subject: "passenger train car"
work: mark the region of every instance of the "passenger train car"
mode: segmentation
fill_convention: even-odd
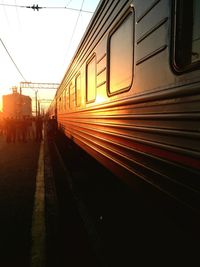
[[[124,181],[133,186],[139,182],[147,185],[196,210],[200,209],[200,80],[200,1],[196,0],[189,1],[185,0],[101,0],[58,89],[49,111],[50,115],[56,115],[58,123],[67,137],[72,139],[77,144]]]

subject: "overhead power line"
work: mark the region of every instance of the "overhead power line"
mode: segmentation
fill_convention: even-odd
[[[26,80],[23,75],[14,61],[8,50],[5,45],[1,38],[0,39],[0,40],[8,55],[15,66],[19,74],[20,74],[24,81],[26,81]]]
[[[72,32],[72,33],[69,44],[67,51],[69,51],[70,47],[71,46],[74,35],[75,34],[78,23],[81,13],[82,8],[84,3],[84,0],[83,0],[81,6],[80,11],[79,9],[79,14],[78,14],[74,28]]]
[[[79,13],[77,17],[75,25],[73,30],[72,33],[69,43],[69,44],[66,51],[67,51],[67,52],[64,58],[66,58],[67,57],[71,47],[73,38],[76,31],[76,30],[78,23],[81,13],[82,8],[84,3],[84,0],[82,0],[81,8],[79,9]]]
[[[25,8],[32,9],[35,11],[35,10],[39,11],[41,9],[66,9],[74,11],[79,11],[87,13],[94,13],[91,11],[81,9],[71,8],[70,8],[66,6],[62,7],[52,7],[48,6],[50,7],[44,6],[38,6],[38,4],[36,5],[28,6],[16,5],[6,4],[0,3],[0,5],[4,6],[13,7]]]

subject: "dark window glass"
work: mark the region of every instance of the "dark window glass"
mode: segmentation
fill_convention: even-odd
[[[175,68],[179,71],[186,71],[193,68],[197,67],[200,63],[200,0],[187,1],[189,0],[177,0],[176,3],[175,29],[175,45],[174,50]]]
[[[61,96],[59,99],[59,111],[61,111]]]

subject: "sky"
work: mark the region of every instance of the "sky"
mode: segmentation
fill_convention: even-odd
[[[26,81],[34,83],[60,83],[87,27],[98,4],[99,0],[7,0],[0,0],[0,19],[1,17],[0,29],[0,111],[2,111],[2,95],[4,95],[12,93],[12,87],[19,86],[20,82]],[[38,92],[38,99],[40,99],[42,107],[46,109],[50,99],[52,99],[55,93],[55,89],[40,89]],[[66,8],[44,8],[37,11],[30,8],[25,8],[6,6],[6,4],[10,5],[29,6],[37,5],[41,7],[68,7]],[[33,89],[27,88],[21,90],[23,95],[28,95],[32,98],[33,108],[34,108],[35,93]],[[79,12],[82,6],[82,10],[91,11],[89,12]],[[14,64],[8,54],[9,53],[14,62]]]

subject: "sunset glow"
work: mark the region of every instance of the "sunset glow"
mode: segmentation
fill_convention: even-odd
[[[0,80],[0,112],[2,109],[2,95],[11,94],[13,86],[19,86],[20,82],[24,81],[23,76],[27,81],[36,82],[60,83],[69,64],[91,18],[93,14],[74,10],[62,9],[42,9],[38,11],[24,8],[0,6],[0,15],[1,19],[0,30],[0,37],[3,43],[0,43],[0,67],[1,71]],[[82,9],[94,12],[99,0],[88,0],[83,2],[82,0],[70,1],[58,0],[60,1],[49,1],[41,0],[39,6],[64,6],[69,5],[70,8],[79,9],[83,3]],[[38,95],[38,99],[52,99],[56,90],[39,90]],[[22,93],[31,97],[34,103],[35,94],[34,90],[28,89],[24,89]],[[20,0],[17,4],[24,5],[30,5],[35,4],[30,0]],[[16,65],[14,65],[11,59],[5,49],[5,46]],[[21,76],[16,67],[17,66],[22,75]],[[49,105],[49,103],[43,103],[43,105]],[[16,4],[13,0],[12,4]]]

